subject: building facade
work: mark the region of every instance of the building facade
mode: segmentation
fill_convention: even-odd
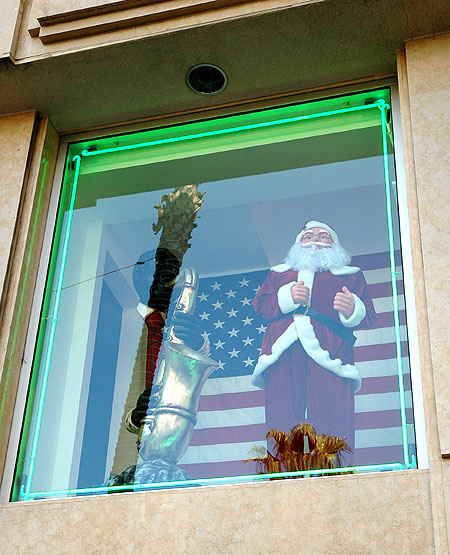
[[[6,0],[0,30],[0,285],[2,289],[0,331],[0,466],[2,473],[0,516],[6,553],[138,552],[187,553],[448,553],[450,548],[450,392],[448,332],[449,264],[450,10],[447,1],[355,0],[250,1]],[[255,350],[268,326],[254,318],[268,267],[281,277],[293,267],[275,269],[306,219],[327,221],[354,256],[352,264],[362,268],[372,298],[364,301],[367,318],[372,302],[378,323],[356,332],[355,360],[361,387],[345,406],[344,390],[313,420],[314,394],[302,397],[302,420],[318,425],[317,431],[346,438],[354,454],[333,467],[277,467],[285,479],[264,479],[240,464],[265,445],[264,433],[269,426],[270,389],[253,386],[271,363],[277,338]],[[107,478],[135,461],[134,440],[121,423],[145,385],[136,373],[142,325],[135,319],[139,294],[139,277],[105,278],[145,262],[146,251],[156,249],[147,220],[160,190],[194,183],[206,194],[187,260],[200,274],[200,307],[198,315],[220,370],[241,360],[238,370],[213,376],[204,385],[196,428],[180,463],[179,488],[148,486],[112,490]],[[242,324],[220,336],[211,315],[254,278],[255,294],[240,298]],[[288,386],[274,402],[277,416],[291,394]],[[336,423],[350,406],[352,432]],[[241,333],[240,341],[222,358],[223,344]],[[207,63],[212,73],[193,75],[192,69]],[[357,285],[349,278],[338,285],[356,292]],[[316,362],[301,334],[294,318],[302,348]],[[117,368],[112,379],[105,379],[104,365]],[[279,292],[280,319],[288,310]],[[325,379],[316,384],[320,395],[328,386]],[[236,317],[233,304],[224,319]]]

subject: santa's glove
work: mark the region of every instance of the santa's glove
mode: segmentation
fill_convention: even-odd
[[[204,341],[201,332],[199,321],[197,317],[179,312],[175,312],[172,321],[174,325],[174,332],[176,336],[183,341],[186,345],[194,350],[199,350],[202,346]]]
[[[157,393],[159,392],[160,386],[154,384],[152,388],[148,388],[143,391],[139,397],[137,401],[136,406],[131,413],[131,421],[133,425],[139,428],[143,419],[147,414],[149,409],[154,408],[153,404],[154,405],[157,400]]]

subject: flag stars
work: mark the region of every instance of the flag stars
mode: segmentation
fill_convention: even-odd
[[[230,356],[230,358],[238,358],[238,353],[239,355],[240,351],[235,349],[234,347],[233,350],[228,352],[228,353]]]
[[[218,351],[218,349],[223,349],[223,347],[225,343],[226,342],[224,342],[220,340],[218,340],[214,345]]]
[[[242,274],[226,281],[216,276],[204,283],[199,294],[199,308],[197,315],[203,329],[201,335],[205,344],[217,355],[213,357],[217,360],[216,368],[218,377],[225,376],[226,369],[234,368],[237,372],[238,367],[245,373],[244,368],[249,372],[253,371],[257,360],[263,351],[259,348],[260,339],[257,338],[257,334],[264,334],[268,328],[252,311],[253,295],[260,290],[262,286],[257,286],[259,281]],[[218,360],[221,356],[223,360]]]

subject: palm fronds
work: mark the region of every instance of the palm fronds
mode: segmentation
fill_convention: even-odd
[[[260,467],[262,473],[272,473],[335,468],[341,466],[341,456],[343,452],[352,452],[344,439],[317,433],[313,426],[309,424],[298,424],[288,433],[278,430],[269,430],[266,435],[269,446],[264,456],[246,460],[245,462],[256,462]]]

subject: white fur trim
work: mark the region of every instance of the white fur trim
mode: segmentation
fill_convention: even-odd
[[[351,328],[359,325],[366,315],[366,308],[362,300],[356,295],[352,293],[355,303],[354,311],[348,319],[343,314],[339,313],[339,317],[342,324],[346,327]]]
[[[361,379],[355,365],[345,364],[339,359],[331,359],[329,352],[321,347],[311,323],[310,317],[302,315],[294,315],[294,321],[274,343],[272,347],[272,352],[269,356],[264,354],[259,357],[250,382],[257,387],[264,388],[265,378],[264,374],[267,369],[278,360],[283,353],[298,339],[309,357],[315,361],[321,367],[341,377],[354,380],[354,389],[356,393],[361,388]],[[295,282],[291,282],[280,287],[278,291],[278,301],[281,311],[285,314],[290,312],[298,306],[294,304],[289,290]],[[355,294],[355,311],[347,322],[347,327],[357,326],[365,316],[366,311],[364,303]],[[298,271],[297,281],[303,281],[310,290],[311,296],[315,273],[309,270]],[[355,273],[360,269],[356,267],[345,266],[340,269],[342,273]],[[271,269],[277,272],[283,272],[287,270],[279,268],[283,267],[289,269],[284,263]],[[352,322],[355,316],[355,320],[362,314],[360,321],[349,326],[348,322]],[[294,308],[284,311],[290,307],[289,300]],[[338,275],[336,271],[330,270],[333,274]],[[344,272],[344,268],[349,270]]]
[[[291,267],[288,265],[283,263],[278,265],[277,265],[270,268],[270,270],[275,272],[278,273],[282,273],[286,271],[291,270]]]
[[[144,319],[151,313],[154,311],[153,309],[144,304],[140,302],[137,306],[137,308],[136,309],[140,316]]]
[[[289,326],[278,338],[274,343],[272,347],[272,353],[269,355],[264,354],[260,356],[251,378],[251,383],[255,386],[263,389],[265,381],[264,373],[268,367],[274,364],[280,357],[298,338],[294,322],[289,325]]]
[[[279,308],[283,314],[287,314],[293,311],[301,305],[299,304],[295,304],[292,297],[291,288],[297,282],[293,281],[279,287],[277,295]]]
[[[360,271],[360,268],[355,266],[342,266],[344,267],[330,269],[330,272],[334,275],[343,275],[352,274],[356,273]]]
[[[315,333],[309,317],[301,315],[294,315],[294,321],[279,337],[274,343],[272,347],[272,353],[269,355],[264,354],[260,356],[251,378],[251,383],[255,386],[263,389],[265,385],[265,373],[268,368],[275,363],[286,350],[297,340],[299,340],[308,356],[323,368],[341,377],[354,380],[354,389],[356,393],[361,388],[361,379],[358,371],[355,365],[349,364],[343,364],[342,359],[331,359],[329,352],[321,347]]]
[[[294,322],[298,337],[306,353],[321,367],[341,377],[354,380],[355,382],[355,391],[359,390],[361,383],[361,379],[358,371],[355,365],[349,364],[344,364],[341,359],[331,359],[329,352],[321,347],[319,342],[316,336],[309,316],[295,315]]]
[[[310,298],[311,298],[314,279],[315,274],[316,273],[311,270],[303,269],[305,270],[300,270],[298,273],[297,280],[298,282],[303,281],[305,286],[309,287],[310,293]]]
[[[359,272],[361,268],[354,266],[344,266],[340,268],[335,268],[328,270],[334,275],[342,275],[353,274]],[[277,273],[281,273],[293,269],[288,265],[283,263],[272,267],[269,269]]]

